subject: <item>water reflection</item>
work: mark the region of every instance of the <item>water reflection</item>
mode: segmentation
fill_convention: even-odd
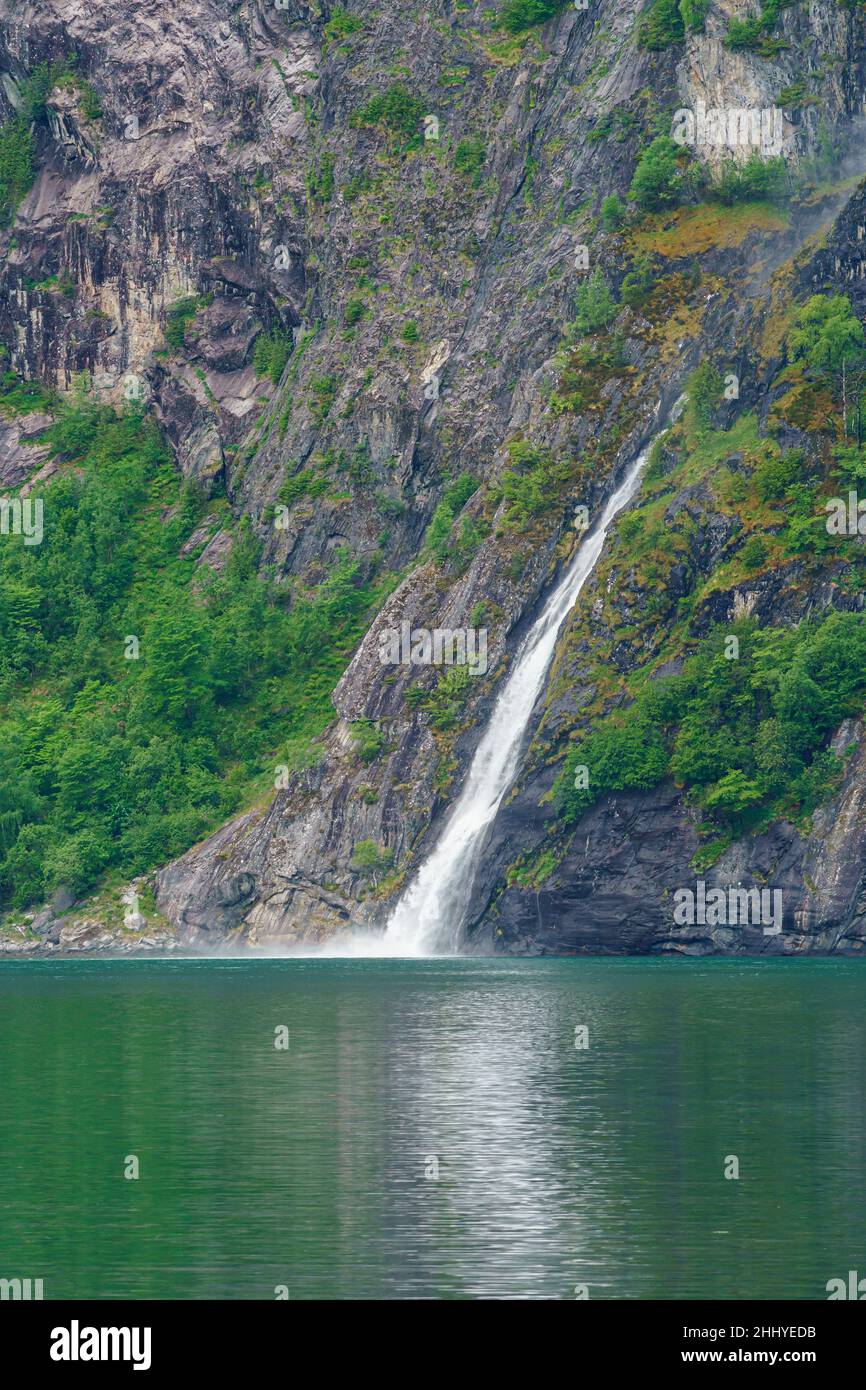
[[[272,1298],[281,1283],[297,1298],[569,1298],[585,1283],[592,1298],[824,1297],[827,1280],[863,1264],[866,1218],[858,1195],[864,1160],[864,970],[856,961],[342,961],[9,963],[0,966],[0,1164],[0,1276],[44,1277],[47,1296]],[[123,1179],[124,1158],[139,1155],[141,1180]],[[290,1029],[289,1052],[274,1049],[275,1028]],[[740,1181],[724,1179],[725,1159],[738,1158]],[[589,1048],[574,1049],[577,1025],[588,1027]]]

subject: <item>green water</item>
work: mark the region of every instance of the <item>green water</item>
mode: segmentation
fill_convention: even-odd
[[[588,1284],[590,1298],[824,1298],[827,1280],[866,1267],[863,1179],[866,1156],[866,965],[833,961],[489,960],[413,962],[331,961],[12,962],[0,964],[0,1277],[44,1278],[46,1297],[271,1298],[279,1285],[293,1298],[574,1298],[575,1285]],[[723,1177],[728,1154],[739,1158],[739,1181]],[[589,1027],[589,1049],[575,1050],[575,1027]],[[289,1051],[275,1049],[275,1028],[289,1028]],[[140,1178],[123,1177],[129,1155],[139,1158]]]

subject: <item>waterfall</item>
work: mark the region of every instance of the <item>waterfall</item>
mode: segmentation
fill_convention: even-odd
[[[527,728],[552,660],[560,628],[600,556],[608,529],[615,516],[636,494],[652,440],[629,469],[622,483],[609,499],[597,525],[585,535],[571,564],[550,595],[542,611],[518,648],[511,671],[496,701],[490,721],[476,751],[464,785],[436,845],[397,904],[387,924],[379,952],[394,956],[448,954],[458,949],[468,903],[489,828],[517,772]]]

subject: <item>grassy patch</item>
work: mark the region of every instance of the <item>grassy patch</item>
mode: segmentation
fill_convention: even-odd
[[[772,232],[784,230],[788,224],[788,215],[770,203],[756,203],[743,203],[728,207],[712,204],[680,208],[672,212],[655,214],[647,218],[629,235],[633,245],[641,251],[650,251],[669,259],[679,259],[697,255],[714,248],[727,249],[739,246],[752,231]]]

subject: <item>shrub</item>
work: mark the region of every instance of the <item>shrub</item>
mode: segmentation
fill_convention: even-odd
[[[320,473],[312,469],[302,469],[287,478],[282,484],[277,495],[277,502],[284,506],[291,507],[304,496],[313,499],[327,492],[330,485],[328,479]]]
[[[766,562],[769,553],[765,542],[760,536],[752,536],[746,542],[742,549],[741,556],[744,567],[750,571],[760,569]]]
[[[100,101],[96,89],[88,82],[78,84],[80,93],[79,103],[82,114],[87,121],[94,121],[100,119],[103,113]]]
[[[638,160],[630,188],[629,195],[643,211],[653,211],[676,205],[684,192],[684,153],[681,147],[668,136],[659,136],[642,152]]]
[[[453,550],[451,536],[454,521],[479,486],[478,481],[470,474],[464,473],[447,487],[435,511],[425,536],[423,548],[441,563],[450,558]]]
[[[280,380],[293,350],[293,337],[291,333],[277,328],[269,332],[260,333],[255,342],[253,352],[253,364],[256,374],[260,377],[267,377],[276,385]]]
[[[355,871],[370,878],[375,884],[381,875],[393,866],[394,858],[393,852],[385,848],[380,848],[372,839],[365,839],[356,843],[350,864]]]
[[[311,168],[307,175],[306,182],[307,191],[311,201],[318,201],[327,205],[333,197],[335,181],[334,176],[336,160],[334,155],[326,150],[320,157],[317,168]]]
[[[624,276],[621,287],[621,297],[623,302],[632,307],[639,306],[648,296],[652,290],[654,282],[654,273],[652,257],[648,255],[641,255],[636,258],[630,271]]]
[[[34,147],[28,123],[19,116],[0,127],[0,225],[8,226],[12,220],[19,204],[34,183]]]
[[[703,362],[689,377],[687,385],[688,402],[687,407],[687,419],[695,435],[700,438],[711,428],[713,412],[720,400],[724,383],[718,370],[709,362]]]
[[[332,375],[320,375],[312,378],[310,382],[311,397],[310,406],[311,412],[316,423],[321,425],[329,414],[337,394],[338,385],[336,377]]]
[[[454,165],[456,170],[470,178],[476,187],[480,183],[482,170],[486,159],[487,152],[484,143],[477,137],[463,138],[457,145],[454,156]]]
[[[500,12],[500,25],[511,34],[520,34],[533,27],[545,23],[567,7],[569,0],[506,0]]]
[[[560,499],[562,485],[569,477],[569,467],[566,461],[558,460],[547,449],[535,447],[523,441],[513,441],[508,448],[509,457],[514,467],[504,472],[500,481],[500,493],[510,504],[505,517],[505,524],[508,529],[522,529],[535,517],[557,505]]]
[[[578,287],[575,297],[575,316],[570,327],[573,336],[580,337],[603,330],[613,321],[617,313],[617,306],[611,295],[602,271],[597,268],[587,280]]]
[[[232,551],[221,575],[200,570],[182,549],[204,520],[202,497],[180,477],[157,429],[136,410],[118,414],[76,392],[70,401],[55,404],[56,419],[45,434],[53,456],[75,462],[42,485],[50,524],[39,547],[0,545],[0,895],[22,908],[62,882],[83,893],[106,871],[129,877],[176,856],[247,803],[252,790],[269,790],[285,744],[319,735],[334,717],[330,695],[390,581],[373,590],[364,585],[359,564],[340,551],[312,597],[259,575],[259,545],[246,526],[234,526]],[[140,636],[139,660],[124,660],[125,633]]]
[[[609,231],[616,231],[621,227],[625,217],[626,209],[620,198],[614,194],[603,199],[601,206],[601,219],[604,230]]]
[[[692,32],[702,32],[706,15],[709,9],[710,0],[679,0],[679,10],[686,30]]]
[[[585,734],[568,756],[554,790],[556,803],[567,823],[572,823],[591,803],[609,791],[651,786],[670,775],[711,815],[734,831],[784,815],[807,815],[831,793],[840,767],[824,745],[844,717],[861,711],[866,688],[866,618],[861,614],[834,612],[819,621],[803,621],[795,629],[761,628],[750,619],[734,624],[740,643],[739,660],[725,659],[729,624],[712,632],[686,662],[681,675],[647,683],[627,711],[615,710]],[[582,764],[589,769],[589,786],[575,787],[575,769]]]
[[[767,200],[775,201],[783,197],[787,190],[788,176],[786,163],[780,156],[764,160],[756,153],[752,153],[742,165],[730,158],[723,161],[718,178],[709,187],[709,196],[729,205],[745,201]]]
[[[419,709],[430,715],[433,726],[441,731],[447,731],[459,725],[474,678],[467,665],[455,665],[439,676],[436,686],[429,691],[420,686],[414,686],[406,693],[406,700],[410,709]]]
[[[650,51],[659,51],[683,42],[685,35],[684,20],[680,10],[679,0],[652,0],[649,10],[643,15],[638,25],[637,40],[639,46]]]
[[[779,456],[769,456],[760,462],[754,472],[754,480],[759,497],[764,501],[780,500],[800,478],[804,459],[803,451],[799,449],[792,449]]]
[[[345,317],[346,326],[353,326],[359,322],[364,316],[366,311],[366,305],[364,301],[358,298],[351,298],[346,302]]]
[[[761,0],[761,11],[759,15],[751,15],[744,20],[732,19],[729,24],[724,43],[733,51],[744,50],[755,52],[765,57],[773,56],[783,46],[780,41],[771,38],[783,10],[796,3],[796,0]]]
[[[208,298],[201,296],[185,296],[174,303],[166,312],[166,322],[164,332],[166,343],[173,352],[181,352],[185,345],[186,334],[200,308],[204,307],[210,302]]]
[[[81,106],[82,112],[86,119],[93,121],[100,119],[103,113],[100,100],[94,88],[88,84],[82,94]]]
[[[323,31],[325,42],[322,50],[326,52],[330,45],[343,41],[359,31],[363,28],[362,20],[342,7],[337,6],[332,9],[329,20],[325,25]]]
[[[425,110],[424,103],[410,93],[403,84],[393,84],[384,92],[373,97],[352,119],[352,125],[381,128],[406,137],[416,134]]]
[[[787,342],[793,359],[803,359],[815,372],[833,375],[841,371],[843,363],[851,366],[862,359],[866,342],[862,325],[854,313],[848,297],[842,294],[829,295],[813,295],[798,309],[794,326],[789,332]]]
[[[355,721],[350,727],[354,746],[361,761],[365,764],[371,763],[377,759],[381,752],[385,742],[384,735],[376,724],[368,720]]]

